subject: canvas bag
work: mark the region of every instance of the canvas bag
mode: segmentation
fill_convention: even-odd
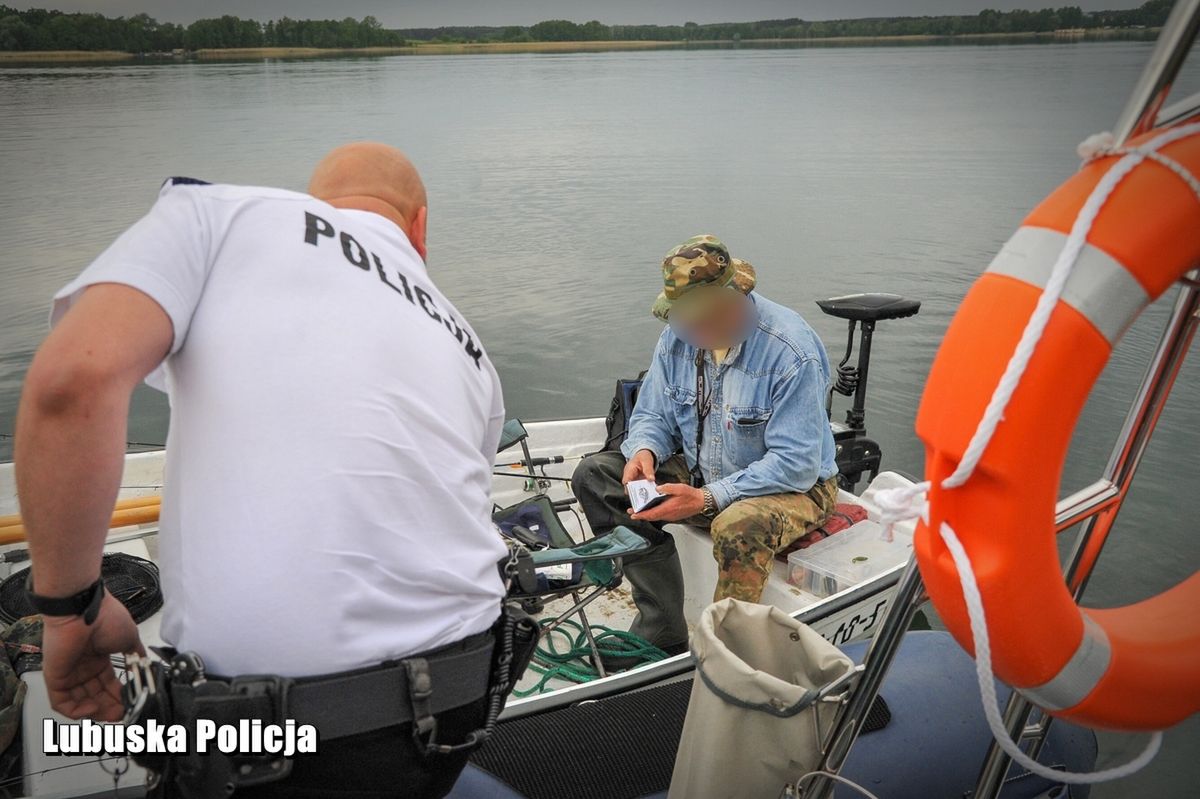
[[[727,598],[707,607],[694,632],[691,648],[696,661],[696,674],[669,790],[670,799],[741,799],[745,797],[778,798],[785,785],[816,768],[821,757],[814,716],[819,712],[822,732],[829,732],[837,705],[817,701],[817,690],[850,673],[853,661],[808,626],[794,620],[775,607],[744,602]]]

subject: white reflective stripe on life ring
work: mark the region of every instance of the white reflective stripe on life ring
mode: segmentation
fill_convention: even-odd
[[[1083,701],[1095,688],[1108,669],[1112,658],[1111,644],[1103,628],[1081,612],[1084,625],[1083,636],[1076,651],[1055,677],[1045,683],[1033,687],[1016,689],[1025,697],[1046,710],[1055,711],[1073,707]]]
[[[1081,313],[1114,345],[1139,313],[1150,302],[1146,291],[1121,263],[1090,243],[1085,243],[1079,259],[1066,284],[1060,299]],[[1055,263],[1067,240],[1066,234],[1046,228],[1025,226],[1017,230],[992,261],[986,271],[1013,277],[1041,289],[1045,287]]]

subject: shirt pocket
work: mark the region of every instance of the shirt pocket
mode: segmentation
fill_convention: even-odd
[[[669,398],[680,404],[689,405],[695,404],[696,395],[694,390],[682,386],[674,385],[667,385],[665,392]]]
[[[760,459],[766,454],[765,433],[768,422],[772,414],[772,410],[756,406],[734,406],[729,409],[727,418],[729,422],[729,435],[727,440],[729,445],[729,453],[739,470]]]
[[[681,386],[673,385],[668,385],[665,390],[668,400],[668,409],[674,413],[674,420],[682,438],[681,445],[683,451],[690,452],[694,455],[695,442],[698,425],[696,395],[695,391]]]

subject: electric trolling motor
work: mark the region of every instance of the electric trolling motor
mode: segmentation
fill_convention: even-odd
[[[835,378],[826,402],[826,408],[834,434],[840,486],[851,493],[866,472],[868,481],[879,473],[881,458],[880,447],[875,441],[866,437],[865,420],[866,389],[873,332],[877,321],[910,317],[918,313],[921,302],[885,292],[847,295],[816,301],[825,314],[848,320],[848,337],[845,355],[837,366]],[[834,392],[853,398],[844,423],[832,422],[832,401]],[[848,365],[854,351],[854,333],[859,322],[861,326],[859,353],[856,365]]]

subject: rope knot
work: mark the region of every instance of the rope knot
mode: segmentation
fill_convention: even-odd
[[[874,500],[880,511],[880,520],[883,526],[883,539],[889,542],[893,540],[893,529],[896,523],[924,517],[927,509],[927,503],[924,496],[931,486],[927,480],[914,485],[880,490],[874,495]]]
[[[1115,142],[1115,137],[1111,132],[1106,131],[1090,135],[1077,146],[1077,153],[1082,160],[1086,162],[1106,155],[1113,154]]]

